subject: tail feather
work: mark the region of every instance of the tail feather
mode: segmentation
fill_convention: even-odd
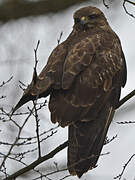
[[[32,95],[30,94],[25,94],[27,95],[23,95],[22,97],[13,109],[12,112],[12,114],[18,109],[29,101],[33,99],[34,99]]]
[[[105,107],[101,112],[97,118],[91,121],[83,122],[79,122],[75,124],[69,126],[69,137],[68,156],[68,167],[69,171],[72,175],[76,175],[80,178],[83,174],[84,173],[91,169],[95,167],[101,152],[106,135],[111,121],[113,117],[114,111],[115,110],[111,107]]]
[[[23,95],[17,104],[13,109],[12,114],[18,109],[25,104],[30,101],[33,100],[38,99],[36,98],[46,97],[48,96],[51,90],[51,86],[50,84],[52,83],[48,83],[48,85],[46,81],[46,84],[44,84],[45,87],[43,88],[39,87],[43,85],[42,84],[40,80],[38,79],[35,85],[33,82],[33,80],[29,86],[28,84],[28,87],[24,90],[24,94]]]

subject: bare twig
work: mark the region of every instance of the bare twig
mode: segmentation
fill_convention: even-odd
[[[103,3],[106,8],[109,8],[108,3],[107,5],[105,1],[107,0],[103,0]]]
[[[111,142],[118,137],[117,136],[116,134],[115,136],[114,136],[110,139],[109,140],[107,136],[105,139],[104,145],[105,145]]]
[[[20,85],[19,83],[20,90],[21,88],[24,92],[25,88],[22,87],[27,87],[27,85],[26,85],[21,81],[19,80]]]
[[[54,131],[54,130],[58,128],[60,126],[55,126],[57,127],[51,128],[47,131],[44,131],[38,135],[41,137],[46,134],[48,133],[52,133],[45,138],[47,138],[49,136],[49,137],[57,131],[58,130]],[[26,141],[30,140],[29,141],[33,139],[36,139],[38,137],[36,136],[32,136],[30,137],[20,137],[20,140],[28,140]]]
[[[58,163],[56,162],[54,162],[54,164],[56,168],[57,171],[59,171]]]
[[[19,160],[16,158],[14,158],[10,156],[8,156],[8,160],[9,159],[13,160],[25,166],[26,168],[28,165],[19,159]],[[32,170],[40,174],[41,177],[42,175],[39,170],[34,169]],[[2,155],[2,157],[6,155],[2,153],[0,153],[0,154]],[[6,178],[11,175],[8,174],[8,176],[6,176]],[[11,180],[12,180],[12,179],[11,178]]]
[[[13,76],[11,76],[7,81],[3,81],[1,85],[0,83],[0,87],[2,87],[8,83],[13,79]]]
[[[57,40],[58,46],[60,42],[63,34],[63,30],[60,34],[59,38]]]
[[[129,13],[126,7],[126,2],[127,2],[135,6],[135,2],[130,1],[128,0],[124,0],[123,3],[123,7],[126,13],[130,16],[134,18],[135,18],[135,16],[133,14]]]
[[[71,176],[72,175],[67,175],[62,178],[58,180],[61,180],[66,179],[67,178]]]
[[[23,82],[19,80],[19,82],[22,86],[27,87],[27,85],[23,83]]]
[[[3,99],[7,97],[3,95],[2,95],[0,98],[1,99]]]
[[[37,43],[36,49],[34,49],[35,59],[35,63],[33,75],[33,80],[34,84],[36,84],[37,78],[37,66],[38,62],[37,55],[37,51],[40,43],[39,39]]]
[[[115,108],[117,109],[125,103],[134,96],[135,96],[135,90],[134,90],[127,95],[121,100],[120,101],[117,107]]]
[[[37,52],[40,42],[40,40],[38,40],[36,48],[34,49],[35,57],[35,67],[34,67],[36,70],[38,61],[37,56]]]
[[[30,113],[29,114],[22,125],[23,126],[19,126],[16,122],[11,119],[11,120],[18,128],[18,132],[17,136],[14,141],[9,150],[6,156],[4,156],[3,160],[0,166],[0,168],[1,170],[3,166],[6,161],[6,160],[10,154],[12,150],[13,149],[15,144],[17,144],[18,141],[23,128],[24,128],[25,125],[32,114],[32,112]],[[33,112],[34,107],[32,110]]]
[[[126,121],[122,122],[123,121],[119,122],[116,123],[120,124],[134,124],[135,122],[135,121]]]
[[[118,176],[114,177],[114,179],[118,179],[121,180],[122,177],[126,168],[131,161],[135,155],[134,153],[125,164],[123,167],[122,171]]]
[[[2,180],[9,180],[14,179],[19,176],[33,169],[38,165],[47,160],[54,157],[54,155],[61,151],[62,150],[66,147],[67,147],[68,143],[68,141],[65,142],[56,148],[52,151],[46,155],[42,157],[41,157],[32,163],[28,166],[21,169],[15,173],[9,176],[5,179]]]
[[[46,134],[51,132],[51,134],[47,136],[50,136],[57,131],[53,131],[59,127],[60,126],[57,126],[53,128],[48,129],[50,130],[44,131],[40,134],[38,135],[41,137]],[[36,136],[32,136],[30,137],[20,137],[20,140],[29,140],[36,139],[38,137]]]
[[[25,146],[35,144],[38,142],[36,141],[30,141],[36,138],[34,136],[33,138],[29,137],[31,138],[24,138],[26,139],[20,142],[18,142],[15,144],[13,145],[18,147],[21,146]],[[40,145],[41,143],[42,142],[53,136],[56,132],[57,134],[57,131],[52,131],[51,134],[50,134],[45,137],[41,139],[40,140]],[[12,143],[0,141],[0,145],[11,146],[12,144]],[[18,139],[21,140],[21,138]],[[37,140],[37,135],[36,137]],[[40,135],[39,136],[40,138]]]
[[[7,171],[7,167],[6,169],[5,162],[3,165],[3,169],[1,169],[1,172],[6,176],[4,177],[8,177]]]
[[[41,156],[41,149],[40,142],[39,129],[39,120],[37,111],[36,106],[36,101],[38,100],[33,101],[33,102],[35,113],[36,129],[37,139],[38,147],[38,155],[40,159]]]
[[[41,156],[41,152],[40,139],[39,132],[39,128],[40,124],[39,126],[39,120],[36,106],[37,104],[38,95],[37,94],[36,100],[33,100],[33,104],[35,112],[35,116],[36,126],[36,133],[37,137],[38,149],[38,158],[42,157]],[[38,63],[37,52],[39,45],[40,41],[38,39],[37,45],[35,50],[34,48],[35,59],[35,63],[33,77],[34,84],[36,84],[37,80],[37,65]]]
[[[135,2],[134,2],[127,0],[123,0],[133,5],[135,5]]]

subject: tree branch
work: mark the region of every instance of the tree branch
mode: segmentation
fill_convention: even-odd
[[[121,100],[120,101],[117,107],[115,108],[117,109],[130,99],[134,96],[135,96],[135,89],[131,92]]]
[[[123,3],[123,7],[126,13],[130,16],[134,18],[135,18],[135,16],[133,14],[129,13],[126,7],[126,2],[130,4],[135,6],[135,2],[130,1],[128,0],[124,0]]]
[[[68,141],[64,142],[64,143],[57,147],[52,151],[46,155],[42,157],[39,158],[28,166],[21,169],[15,173],[11,175],[4,179],[2,180],[10,180],[14,179],[19,176],[33,169],[40,164],[45,161],[49,159],[55,157],[53,156],[62,150],[67,147],[68,143]]]
[[[123,167],[122,171],[118,176],[114,177],[114,179],[118,179],[121,180],[122,177],[124,173],[126,168],[131,161],[135,155],[134,153],[125,164]]]
[[[3,23],[13,19],[18,19],[23,17],[34,16],[43,15],[49,13],[57,13],[55,12],[61,11],[73,5],[78,4],[82,2],[86,2],[91,0],[41,0],[33,2],[34,1],[14,0],[9,0],[2,3],[1,2],[0,9],[0,21],[3,22]]]
[[[103,3],[106,8],[109,8],[108,4],[106,4],[105,0],[103,0]]]

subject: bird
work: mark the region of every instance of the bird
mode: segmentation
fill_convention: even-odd
[[[70,175],[76,175],[80,178],[86,172],[96,167],[108,130],[116,109],[120,101],[121,89],[125,86],[127,77],[127,71],[125,58],[119,37],[112,29],[108,23],[104,14],[100,9],[90,6],[79,8],[73,15],[74,23],[72,31],[69,35],[66,40],[59,44],[57,46],[50,55],[47,63],[39,75],[34,78],[33,79],[24,92],[23,96],[13,110],[14,112],[29,101],[34,100],[38,98],[50,96],[49,99],[49,107],[52,124],[58,122],[58,123],[62,128],[68,126],[68,136],[67,165]]]

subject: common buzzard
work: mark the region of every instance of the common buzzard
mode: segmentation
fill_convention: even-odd
[[[68,167],[70,174],[79,176],[96,166],[97,161],[101,152],[108,129],[113,117],[116,108],[119,102],[121,91],[121,87],[124,87],[126,82],[126,64],[120,41],[118,37],[109,25],[103,13],[98,8],[89,6],[77,10],[74,14],[74,24],[73,29],[68,38],[54,49],[49,57],[46,65],[35,81],[32,81],[25,91],[21,99],[15,108],[14,111],[19,108],[28,101],[43,97],[50,95],[49,105],[49,109],[51,113],[51,121],[54,123],[58,122],[61,127],[68,126],[69,131],[68,134]]]

